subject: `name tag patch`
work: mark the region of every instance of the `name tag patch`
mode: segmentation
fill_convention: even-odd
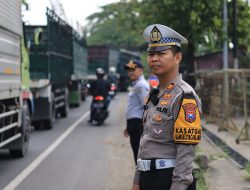
[[[195,128],[197,129],[192,128],[180,127],[179,128],[175,128],[175,137],[176,141],[185,141],[183,142],[188,141],[199,142],[201,139],[201,129]]]
[[[156,111],[160,112],[167,113],[167,108],[163,107],[156,107]]]

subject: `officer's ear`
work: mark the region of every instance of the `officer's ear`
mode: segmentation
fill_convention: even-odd
[[[182,58],[182,53],[178,52],[180,53],[176,53],[175,56],[175,60],[176,64],[179,64],[181,62]]]

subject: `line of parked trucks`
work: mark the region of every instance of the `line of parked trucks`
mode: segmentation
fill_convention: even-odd
[[[28,150],[31,128],[31,123],[35,128],[41,126],[52,130],[56,117],[67,117],[69,110],[69,105],[80,105],[81,101],[85,99],[87,94],[88,66],[90,71],[98,67],[104,67],[108,74],[108,65],[116,64],[117,68],[124,66],[113,62],[126,57],[127,60],[122,60],[123,64],[127,63],[129,59],[134,58],[139,59],[139,56],[132,53],[125,56],[126,52],[110,50],[108,47],[102,46],[87,47],[85,39],[78,34],[72,27],[59,17],[51,10],[47,9],[46,13],[47,21],[47,25],[26,25],[22,22],[21,7],[22,5],[21,0],[14,0],[8,1],[4,0],[0,0],[0,148],[9,150],[10,154],[15,157],[24,157]],[[88,50],[95,52],[103,50],[103,53],[94,54],[88,54]],[[108,56],[108,60],[103,58]],[[126,75],[121,72],[121,76]],[[109,49],[105,51],[102,49]]]

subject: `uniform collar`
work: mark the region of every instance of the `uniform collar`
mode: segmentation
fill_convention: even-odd
[[[182,79],[182,74],[179,73],[168,85],[172,83],[177,84],[181,83]]]
[[[142,74],[140,77],[137,77],[139,78],[131,83],[133,87],[138,81],[139,81],[145,78],[144,77]]]
[[[176,85],[181,83],[182,81],[182,74],[179,73],[179,74],[166,85],[165,88],[160,90],[161,92],[162,90],[164,94],[165,91],[171,91],[174,87]]]

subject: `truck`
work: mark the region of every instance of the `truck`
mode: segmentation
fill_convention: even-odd
[[[72,63],[70,67],[71,80],[68,87],[69,89],[69,104],[72,106],[76,105],[77,107],[80,106],[81,100],[85,100],[86,97],[88,93],[87,84],[88,80],[87,55],[87,44],[85,39],[76,32],[72,27]]]
[[[30,122],[30,116],[32,112],[32,95],[29,89],[29,59],[27,51],[27,45],[24,33],[21,12],[21,0],[17,0],[7,1],[1,0],[0,5],[0,82],[0,149],[8,149],[10,154],[15,157],[24,157],[28,151],[31,127]]]
[[[90,45],[92,46],[88,46],[88,76],[91,81],[92,78],[92,80],[96,78],[95,73],[96,69],[99,68],[103,68],[106,74],[108,74],[111,67],[115,67],[116,69],[119,59],[119,50],[114,49],[109,47],[105,45]]]
[[[34,99],[34,112],[32,116],[32,123],[35,128],[42,126],[46,129],[53,129],[55,118],[59,116],[63,117],[67,117],[69,109],[68,97],[69,93],[68,86],[71,80],[72,59],[72,28],[53,11],[47,8],[46,10],[47,24],[43,25],[25,25],[25,30],[29,44],[30,64],[30,86]]]

